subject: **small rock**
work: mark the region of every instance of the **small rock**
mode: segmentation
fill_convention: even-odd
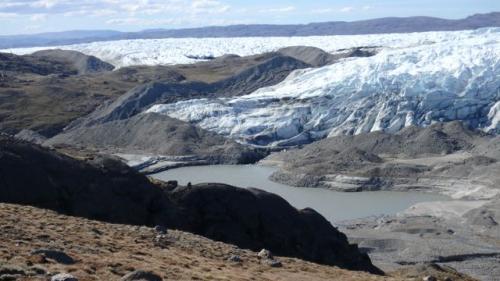
[[[270,251],[266,249],[262,249],[258,254],[258,257],[262,259],[273,259],[273,255]]]
[[[25,272],[21,267],[4,265],[0,267],[0,275],[23,275],[27,274]]]
[[[0,281],[14,281],[18,280],[20,276],[19,275],[3,274],[5,275],[0,275]]]
[[[42,274],[46,274],[46,269],[43,268],[38,266],[32,266],[30,269],[36,274],[40,275]]]
[[[101,230],[100,232],[100,230],[96,228],[92,228],[91,231],[96,234],[98,235],[102,235],[103,234]]]
[[[51,281],[77,281],[79,280],[75,277],[69,274],[65,273],[62,273],[52,276]]]
[[[265,263],[272,267],[282,267],[282,263],[280,261],[273,259],[268,259],[264,262],[267,262]]]
[[[61,264],[70,265],[75,263],[74,259],[65,253],[61,251],[45,249],[38,249],[40,250],[36,250],[31,253],[33,255],[40,255],[48,259],[56,261],[56,262]]]
[[[159,225],[158,225],[154,227],[155,231],[159,233],[159,234],[163,234],[163,235],[167,234],[167,228],[163,226]]]
[[[242,262],[242,258],[238,255],[231,255],[228,259],[228,261],[233,262]]]
[[[443,280],[446,281],[452,281],[454,280],[450,277],[447,277]]]
[[[165,239],[167,236],[162,234],[157,235],[155,236],[155,240],[158,241]]]
[[[152,272],[147,271],[137,270],[126,275],[121,278],[120,281],[162,281],[161,277]]]
[[[427,276],[423,278],[423,281],[437,281],[437,278],[433,276]]]

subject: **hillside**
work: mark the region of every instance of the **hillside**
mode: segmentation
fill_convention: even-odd
[[[0,219],[2,223],[2,230],[0,234],[0,280],[45,280],[59,273],[68,273],[76,277],[79,281],[102,280],[137,280],[135,279],[120,279],[125,275],[141,270],[150,272],[164,280],[256,280],[330,280],[334,275],[336,280],[351,281],[383,281],[422,280],[423,277],[431,275],[443,280],[448,277],[456,281],[473,281],[449,269],[430,266],[412,269],[407,269],[392,273],[390,277],[385,277],[320,265],[293,258],[274,257],[282,263],[282,267],[271,267],[258,257],[257,252],[242,249],[232,245],[214,241],[190,233],[169,229],[165,235],[152,228],[106,223],[74,217],[60,215],[50,211],[30,207],[1,203],[0,208]],[[241,261],[232,261],[228,258],[238,256]]]
[[[255,250],[266,248],[278,254],[301,258],[318,263],[381,274],[380,270],[372,265],[367,255],[360,252],[356,245],[349,244],[346,236],[331,225],[323,216],[309,208],[297,210],[281,197],[258,189],[244,189],[222,184],[210,183],[191,186],[178,186],[176,182],[153,182],[116,159],[107,156],[94,154],[78,155],[81,160],[36,145],[0,135],[0,202],[28,205],[54,210],[64,214],[117,223],[150,226],[160,225],[170,228],[180,229],[250,249]],[[27,170],[31,176],[26,177]]]
[[[295,53],[292,48],[287,50],[287,55],[276,52],[244,57],[228,56],[197,64],[168,66],[134,66],[111,71],[112,66],[93,57],[72,51],[52,50],[42,51],[29,55],[19,56],[11,54],[0,54],[0,130],[14,134],[24,129],[30,129],[46,137],[50,137],[58,133],[71,122],[92,112],[100,105],[106,107],[117,98],[136,87],[140,90],[151,86],[167,84],[161,90],[166,87],[187,91],[194,95],[202,96],[207,94],[226,95],[230,92],[248,93],[261,87],[273,85],[283,80],[293,70],[311,66],[300,59],[315,61],[317,57],[325,60],[318,66],[333,62],[344,56],[351,56],[350,52],[340,57],[328,54],[320,50],[309,48],[310,52]],[[182,93],[177,93],[177,99],[182,98]]]

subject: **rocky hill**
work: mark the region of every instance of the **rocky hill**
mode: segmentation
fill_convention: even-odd
[[[91,112],[98,106],[108,101],[113,100],[138,84],[153,80],[162,81],[178,81],[186,78],[169,67],[142,67],[126,68],[115,71],[102,72],[97,75],[91,74],[77,75],[78,71],[67,60],[53,60],[49,57],[21,56],[5,54],[8,59],[1,59],[2,69],[8,69],[0,79],[0,130],[10,133],[15,134],[24,129],[30,129],[46,137],[54,136],[72,121]]]
[[[0,53],[0,76],[2,79],[2,81],[8,79],[6,78],[15,74],[25,73],[41,75],[57,74],[64,75],[73,75],[77,74],[77,71],[71,67],[70,63],[57,61],[41,58],[37,58],[30,56],[18,56],[13,54],[5,53]]]
[[[337,280],[352,281],[383,281],[421,280],[425,277],[432,276],[440,280],[470,281],[474,280],[447,268],[434,265],[408,268],[395,272],[386,277],[355,271],[350,271],[334,267],[316,264],[293,258],[281,257],[274,257],[270,260],[263,255],[228,244],[213,241],[197,235],[170,229],[166,230],[145,227],[106,223],[58,214],[52,211],[25,206],[0,203],[0,218],[2,225],[0,236],[0,280],[33,280],[37,281],[70,279],[54,279],[63,276],[70,277],[80,281],[103,280],[232,280],[242,281],[259,279],[265,281],[278,280],[331,280],[333,275]]]
[[[367,255],[360,253],[356,245],[350,245],[345,235],[339,232],[323,217],[311,209],[297,210],[280,197],[255,189],[244,189],[218,184],[208,184],[196,186],[178,187],[176,183],[155,183],[117,160],[102,156],[89,156],[84,160],[78,160],[41,147],[4,136],[0,136],[0,202],[30,205],[57,211],[64,214],[117,223],[150,226],[158,225],[190,231],[218,240],[236,244],[249,249],[267,248],[279,255],[298,257],[319,263],[338,266],[354,270],[361,270],[381,274],[380,270],[372,265]]]
[[[48,59],[46,60],[65,62],[69,64],[75,69],[78,74],[84,74],[99,73],[113,70],[114,66],[97,58],[93,56],[88,56],[78,52],[74,51],[63,50],[57,49],[51,50],[45,50],[36,52],[30,55],[42,59]]]
[[[416,189],[431,190],[459,197],[490,197],[499,191],[497,186],[500,180],[494,171],[498,170],[500,161],[498,146],[492,145],[499,142],[499,137],[488,135],[480,131],[470,129],[459,122],[437,123],[426,128],[408,127],[395,134],[375,132],[356,135],[331,137],[305,146],[299,149],[292,149],[269,156],[264,162],[281,163],[281,169],[271,177],[274,180],[297,186],[319,186],[348,191],[390,189],[401,190]]]
[[[111,121],[98,125],[77,127],[57,135],[49,140],[42,142],[46,145],[53,146],[70,145],[103,152],[142,155],[155,155],[192,157],[192,161],[198,163],[202,161],[206,164],[243,164],[254,163],[267,155],[269,151],[240,144],[234,141],[179,120],[174,119],[167,116],[151,113],[153,114],[139,114],[127,119]]]

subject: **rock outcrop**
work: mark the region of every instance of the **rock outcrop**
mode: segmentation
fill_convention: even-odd
[[[105,156],[96,156],[85,161],[80,161],[26,142],[15,140],[0,135],[0,201],[4,202],[29,205],[55,210],[66,214],[119,223],[151,225],[156,224],[163,224],[171,221],[170,216],[174,209],[169,205],[169,201],[162,189],[152,183],[145,177],[139,174],[121,162]]]
[[[306,145],[299,149],[292,149],[271,155],[265,161],[282,163],[281,169],[271,176],[273,180],[295,186],[324,187],[345,191],[377,190],[384,189],[404,190],[417,189],[430,189],[457,197],[469,197],[483,198],[493,196],[498,190],[499,177],[494,171],[498,170],[500,162],[499,136],[488,135],[481,131],[469,129],[460,122],[451,122],[447,123],[437,123],[426,128],[408,127],[394,134],[381,132],[363,133],[365,134],[332,137]]]
[[[325,264],[337,265],[341,267],[356,270],[363,270],[375,273],[381,273],[370,265],[368,256],[360,253],[355,245],[348,245],[346,236],[335,229],[328,221],[315,211],[310,209],[297,210],[279,196],[257,189],[241,189],[221,184],[201,184],[190,187],[178,187],[172,193],[171,200],[185,212],[184,230],[200,234],[216,240],[223,241],[256,251],[263,248],[271,249],[274,253],[284,256],[302,257],[307,260]]]
[[[40,58],[32,56],[19,56],[7,53],[0,53],[0,77],[4,79],[9,76],[13,76],[17,74],[34,74],[43,76],[52,74],[63,75],[76,75],[77,71],[73,69],[70,63],[52,60],[48,58]]]

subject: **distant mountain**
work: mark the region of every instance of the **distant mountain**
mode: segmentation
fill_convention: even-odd
[[[154,29],[137,32],[122,32],[109,30],[95,31],[71,31],[28,35],[0,36],[0,48],[32,47],[37,46],[50,46],[113,40],[130,39],[184,38],[191,37],[199,38],[204,37],[228,37],[277,36],[303,36],[326,35],[346,35],[417,32],[434,31],[448,31],[474,29],[485,27],[495,27],[500,26],[500,12],[492,12],[492,13],[472,15],[464,19],[453,20],[429,17],[410,17],[402,18],[394,17],[348,22],[341,21],[292,25],[241,25],[221,26],[181,29]]]
[[[54,32],[24,35],[16,35],[0,36],[0,48],[30,47],[31,46],[49,46],[80,43],[100,41],[104,41],[114,37],[119,36],[124,33],[118,31],[106,30],[72,30],[74,31]]]

